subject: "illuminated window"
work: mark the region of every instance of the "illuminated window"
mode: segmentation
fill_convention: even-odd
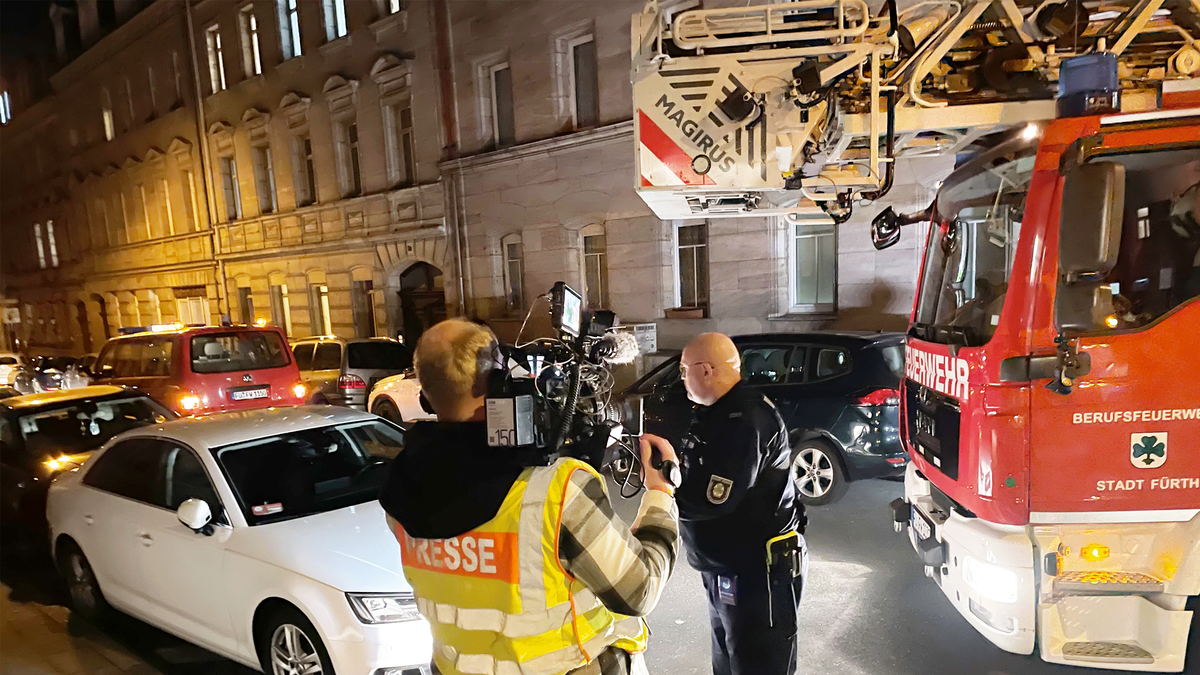
[[[413,143],[412,114],[410,105],[407,101],[401,104],[384,107],[386,155],[389,184],[395,186],[415,184],[415,163]]]
[[[832,224],[824,223],[811,224],[797,223],[792,225],[792,244],[790,253],[791,299],[791,312],[832,312],[835,308],[837,250],[835,229]]]
[[[257,18],[255,14],[253,5],[247,5],[241,9],[239,16],[239,25],[241,36],[244,70],[246,77],[258,76],[262,73],[261,55],[257,22]]]
[[[7,90],[0,92],[0,124],[7,124],[12,118],[10,97]]]
[[[275,211],[277,207],[277,199],[273,168],[272,156],[270,146],[257,146],[252,149],[253,155],[256,186],[258,195],[260,213],[270,213]]]
[[[235,157],[229,156],[220,158],[220,167],[227,221],[232,221],[242,218],[242,212]]]
[[[347,34],[347,26],[344,0],[323,0],[325,23],[327,35],[327,40],[331,42]]]
[[[295,137],[293,141],[293,152],[296,177],[296,185],[297,203],[301,205],[313,204],[317,198],[317,191],[312,140],[308,134]]]
[[[49,251],[50,263],[52,267],[59,267],[59,262],[56,239],[53,220],[48,220],[46,224],[46,235]]]
[[[223,50],[222,42],[218,24],[214,24],[206,29],[206,38],[210,76],[211,92],[215,94],[226,89],[226,82],[224,69]]]
[[[352,120],[335,123],[335,129],[339,167],[339,177],[342,183],[342,191],[344,197],[356,196],[362,193],[358,131],[356,122]]]
[[[277,10],[279,17],[281,44],[282,53],[285,60],[302,55],[302,47],[297,4],[299,0],[277,0]]]
[[[46,262],[46,257],[44,249],[44,242],[41,224],[34,224],[34,233],[37,253],[38,255],[39,267],[44,270],[47,267]]]
[[[111,96],[108,90],[104,89],[101,94],[102,104],[102,117],[105,139],[111,141],[115,136],[115,128],[112,103]]]

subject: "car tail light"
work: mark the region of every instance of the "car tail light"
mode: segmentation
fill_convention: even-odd
[[[302,382],[298,382],[293,385],[291,390],[295,398],[303,400],[306,396],[307,392],[307,386]]]
[[[202,402],[199,396],[191,393],[185,393],[179,399],[179,407],[182,412],[189,413],[193,413],[199,410]]]
[[[350,389],[366,389],[366,382],[359,376],[351,374],[346,375],[343,375],[338,378],[338,387],[343,390]]]
[[[894,389],[882,388],[884,389],[877,389],[863,395],[856,397],[853,404],[857,406],[869,406],[898,405],[900,400],[898,391]]]

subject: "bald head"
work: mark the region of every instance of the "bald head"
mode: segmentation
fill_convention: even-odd
[[[484,377],[491,366],[491,353],[497,338],[484,326],[458,319],[450,319],[438,323],[423,334],[418,342],[414,355],[414,366],[423,392],[442,421],[467,421],[482,415],[486,392],[486,383]]]
[[[723,396],[741,380],[741,361],[737,347],[729,337],[723,334],[714,332],[699,335],[692,339],[685,348],[681,357],[681,374],[690,399],[698,404],[710,406]]]

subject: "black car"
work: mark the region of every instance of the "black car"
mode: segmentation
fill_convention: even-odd
[[[743,382],[765,394],[774,402],[790,432],[793,451],[792,471],[797,491],[806,504],[829,504],[843,496],[849,481],[902,474],[907,461],[899,436],[899,389],[904,370],[904,335],[899,333],[820,332],[814,333],[744,335],[732,338],[741,352]],[[691,421],[693,405],[687,398],[679,373],[679,356],[665,362],[630,387],[626,393],[643,395],[646,431],[663,436],[677,446]]]
[[[5,525],[14,524],[38,531],[44,529],[46,488],[56,474],[79,467],[92,452],[122,431],[177,418],[175,414],[144,393],[117,386],[90,386],[74,389],[19,396],[0,399],[0,519]]]

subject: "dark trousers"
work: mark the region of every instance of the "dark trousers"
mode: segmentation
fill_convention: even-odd
[[[707,596],[712,632],[712,659],[714,675],[795,675],[797,666],[797,616],[803,577],[773,584],[769,595],[765,569],[734,576],[735,584],[733,601],[721,597],[717,573],[701,572]],[[775,608],[773,625],[770,617],[772,604]]]

